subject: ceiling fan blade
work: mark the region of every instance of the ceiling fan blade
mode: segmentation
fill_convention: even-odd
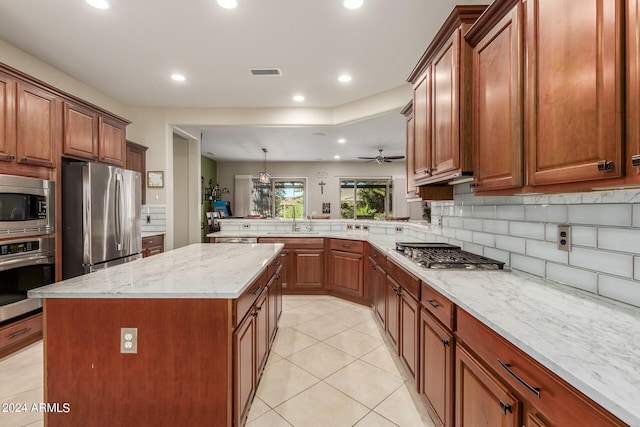
[[[385,156],[386,159],[396,160],[400,159],[404,159],[406,157],[404,156]]]
[[[370,160],[374,160],[377,158],[375,157],[357,157],[359,159]]]
[[[390,163],[391,162],[393,161],[389,159],[391,158],[386,158],[382,161]]]

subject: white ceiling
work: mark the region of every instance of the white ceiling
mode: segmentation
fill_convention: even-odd
[[[110,8],[104,11],[92,8],[82,0],[0,0],[0,38],[127,105],[179,107],[296,107],[335,108],[406,84],[405,79],[455,4],[456,0],[366,0],[362,9],[348,10],[342,6],[342,0],[238,0],[239,8],[232,10],[221,9],[214,0],[109,0]],[[291,160],[310,160],[332,158],[335,154],[333,137],[354,130],[345,155],[374,156],[379,148],[385,148],[385,154],[397,154],[403,150],[404,130],[399,119],[379,118],[372,120],[368,135],[364,122],[334,128],[304,129],[215,128],[211,130],[202,129],[206,140],[223,140],[212,147],[204,147],[203,152],[211,151],[220,158],[246,156],[262,158],[261,146],[266,146],[276,156],[280,150]],[[282,77],[252,77],[249,68],[273,68],[282,69]],[[349,84],[338,83],[337,76],[347,72],[354,78]],[[180,83],[172,81],[169,76],[178,71],[188,79]],[[291,99],[297,92],[307,99],[299,105]],[[315,132],[327,133],[324,138],[308,136]],[[480,0],[464,0],[463,3],[485,3]]]

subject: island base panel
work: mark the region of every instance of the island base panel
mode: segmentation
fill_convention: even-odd
[[[46,413],[45,424],[50,427],[75,425],[96,426],[135,425],[140,426],[183,425],[203,425],[230,426],[232,414],[231,401],[232,382],[230,300],[224,299],[46,299],[44,305],[45,377],[45,401],[50,404],[59,403],[59,412]],[[120,354],[120,329],[124,327],[138,328],[138,354]]]

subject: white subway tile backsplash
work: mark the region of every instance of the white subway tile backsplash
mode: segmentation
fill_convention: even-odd
[[[482,220],[474,218],[465,218],[463,221],[463,228],[467,230],[478,231],[482,231],[483,225],[483,224]]]
[[[629,280],[625,280],[617,277],[613,277],[605,275],[600,275],[598,285],[598,293],[603,296],[638,306],[640,306],[640,283]]]
[[[632,204],[608,204],[590,205],[586,205],[572,205],[568,207],[568,223],[573,224],[605,225],[612,226],[631,226],[632,218]]]
[[[456,233],[456,229],[455,228],[443,227],[442,230],[442,235],[446,237],[455,238]]]
[[[640,228],[640,204],[633,204],[633,227]]]
[[[547,279],[568,285],[572,287],[595,293],[597,293],[597,273],[562,265],[551,263],[547,263],[546,269]]]
[[[484,250],[483,246],[472,243],[467,242],[463,242],[462,249],[469,252],[479,255],[483,255]]]
[[[457,217],[471,217],[473,214],[473,206],[470,204],[466,204],[468,205],[464,205],[454,206],[454,215]]]
[[[571,240],[573,245],[596,247],[597,243],[597,227],[577,226],[572,226],[570,231],[571,235]]]
[[[543,223],[519,222],[509,222],[509,234],[513,236],[522,237],[530,239],[545,240],[545,227]]]
[[[510,197],[506,196],[485,196],[483,197],[482,197],[484,206],[485,205],[505,205],[510,204],[509,201],[510,201]]]
[[[566,205],[533,205],[529,206],[525,206],[525,219],[528,221],[544,222],[563,223],[567,222],[568,216],[568,209]]]
[[[498,219],[520,221],[524,221],[525,215],[524,205],[515,205],[511,206],[496,206],[496,218]]]
[[[480,232],[473,232],[472,240],[474,243],[489,247],[494,247],[495,245],[495,237],[493,234]]]
[[[553,242],[557,242],[557,224],[546,224],[545,227],[545,240],[548,241]]]
[[[512,252],[524,254],[525,252],[525,239],[521,238],[513,237],[509,236],[497,235],[495,239],[496,248]]]
[[[633,277],[633,258],[631,255],[621,254],[592,249],[579,248],[573,247],[569,254],[569,264],[573,266],[616,275],[631,278]]]
[[[472,240],[472,231],[462,229],[458,229],[456,230],[455,239],[467,242],[471,242]]]
[[[508,234],[509,226],[509,222],[500,220],[483,220],[483,227],[482,231],[489,233],[498,234]]]
[[[575,204],[582,203],[582,197],[581,193],[570,193],[566,194],[556,194],[548,196],[549,204]]]
[[[496,219],[496,207],[494,206],[477,206],[477,205],[473,207],[473,216],[476,218]]]
[[[552,243],[533,240],[526,240],[526,255],[559,263],[568,264],[568,252],[558,250],[556,243]]]
[[[541,277],[545,277],[545,261],[516,254],[511,254],[511,268],[516,269]]]
[[[640,281],[640,256],[635,256],[634,259],[634,279]]]
[[[505,263],[505,267],[510,267],[510,252],[497,249],[493,248],[485,247],[484,256],[495,260],[500,261]]]
[[[633,230],[618,228],[598,228],[597,236],[598,236],[597,244],[598,248],[623,252],[636,253],[640,254],[640,230]]]

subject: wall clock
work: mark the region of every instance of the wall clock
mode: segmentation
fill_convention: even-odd
[[[160,188],[164,187],[164,175],[163,171],[148,171],[147,174],[147,187],[152,188]]]

